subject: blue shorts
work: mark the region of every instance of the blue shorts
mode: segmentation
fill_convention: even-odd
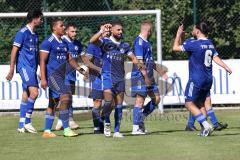
[[[154,93],[158,93],[159,94],[158,86],[155,83],[155,81],[152,86],[148,87],[147,87],[143,78],[144,77],[135,77],[131,79],[131,96],[133,97],[137,97],[135,96],[139,95],[143,97],[147,97],[148,93],[150,92]]]
[[[101,77],[95,76],[91,76],[90,78],[91,82],[90,83],[91,91],[89,95],[89,98],[96,99],[103,99],[103,86]]]
[[[125,92],[125,80],[119,81],[115,81],[112,79],[110,74],[103,74],[102,77],[103,90],[107,90],[108,89],[112,90],[113,93],[116,93]]]
[[[49,97],[58,98],[62,95],[67,94],[71,94],[71,89],[70,85],[67,85],[65,80],[65,76],[63,76],[60,74],[51,74],[48,78],[49,95]]]
[[[209,98],[210,96],[210,90],[201,89],[193,85],[195,84],[192,82],[188,82],[185,90],[185,102],[189,102],[191,101],[195,103],[200,104],[198,103],[203,104],[208,96]]]
[[[22,67],[18,69],[18,71],[22,80],[22,87],[25,92],[28,88],[28,87],[32,86],[33,87],[37,87],[38,89],[38,83],[36,71],[31,70],[33,69],[24,68],[26,67]]]

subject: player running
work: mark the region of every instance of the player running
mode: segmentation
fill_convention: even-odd
[[[206,117],[206,107],[210,107],[205,105],[206,99],[210,94],[210,90],[212,85],[212,60],[219,65],[224,68],[227,72],[232,73],[231,69],[218,57],[218,54],[214,47],[211,40],[208,39],[207,36],[209,32],[209,26],[205,22],[201,22],[193,26],[192,34],[196,39],[191,38],[186,40],[181,45],[183,34],[184,36],[184,30],[183,25],[179,26],[174,43],[173,48],[174,51],[183,51],[188,53],[189,59],[189,79],[186,87],[185,94],[185,105],[188,110],[194,115],[196,119],[200,124],[202,128],[199,136],[209,136],[213,130],[213,127],[207,122]]]
[[[76,39],[77,31],[77,27],[75,24],[71,23],[69,23],[66,27],[66,33],[62,38],[62,39],[68,46],[68,52],[71,54],[72,58],[76,59],[79,58],[82,53],[82,47],[81,42]],[[76,74],[76,70],[68,64],[67,67],[67,71],[65,72],[70,73],[66,75],[66,85],[68,85],[70,86],[72,95],[75,94],[75,88]],[[69,125],[71,129],[78,129],[79,127],[79,126],[73,119],[73,109],[72,104],[69,108]],[[61,130],[62,128],[62,122],[59,118],[55,128],[57,130]]]
[[[83,72],[80,66],[76,62],[72,56],[68,51],[68,45],[61,38],[64,34],[64,29],[65,29],[63,21],[59,19],[52,20],[51,26],[52,34],[43,41],[40,48],[40,59],[41,81],[41,86],[44,90],[49,86],[49,104],[46,110],[45,119],[45,127],[44,132],[42,136],[44,138],[52,138],[56,136],[51,130],[54,119],[55,110],[57,106],[59,109],[59,118],[62,122],[64,130],[64,136],[69,137],[77,136],[78,134],[71,130],[69,126],[69,108],[72,104],[72,100],[71,89],[69,85],[66,85],[65,80],[66,70],[67,61],[73,68],[80,72]]]
[[[148,78],[150,79],[151,83],[150,85],[147,85],[144,80],[144,76],[142,74],[138,69],[136,65],[133,65],[132,74],[131,73],[132,93],[131,92],[132,96],[136,98],[135,103],[135,105],[133,109],[133,126],[132,133],[133,135],[137,135],[146,134],[146,131],[147,132],[145,128],[144,121],[145,117],[146,117],[154,111],[155,107],[159,104],[160,100],[160,94],[156,83],[154,79],[154,70],[155,70],[165,79],[167,78],[166,71],[164,69],[154,62],[151,43],[149,41],[152,31],[152,23],[149,21],[145,21],[141,23],[140,32],[139,36],[135,39],[134,44],[134,52],[133,52],[141,64],[143,64],[146,66],[147,74]],[[147,96],[148,96],[152,99],[151,100],[148,104],[144,106],[144,101]]]
[[[27,25],[20,29],[17,33],[15,37],[11,53],[10,70],[6,78],[8,81],[12,80],[14,73],[14,65],[16,59],[16,73],[19,73],[22,80],[22,86],[23,90],[22,97],[22,101],[20,105],[20,117],[19,124],[17,129],[19,133],[24,133],[26,129],[29,133],[37,133],[37,130],[32,126],[31,121],[31,117],[34,107],[35,100],[38,96],[38,83],[37,76],[36,71],[37,73],[38,59],[38,36],[35,31],[36,27],[40,26],[42,22],[42,18],[43,14],[41,10],[30,10],[27,15],[27,21],[28,21]]]
[[[114,116],[115,120],[114,137],[122,138],[124,136],[120,132],[120,125],[122,117],[122,105],[124,96],[125,88],[125,81],[124,58],[126,54],[131,60],[134,64],[138,65],[138,68],[142,70],[143,74],[146,75],[146,73],[142,66],[138,62],[137,58],[134,55],[128,43],[121,41],[122,37],[123,29],[123,25],[119,22],[114,22],[111,24],[106,24],[103,29],[102,29],[91,38],[90,42],[96,44],[100,45],[103,55],[102,76],[104,95],[104,102],[103,109],[102,113],[105,119],[104,132],[106,137],[111,137],[111,126],[109,117],[111,113],[113,103],[115,106],[115,111]],[[105,37],[101,38],[102,34],[107,31],[111,30],[111,37]],[[145,80],[149,82],[148,78]]]

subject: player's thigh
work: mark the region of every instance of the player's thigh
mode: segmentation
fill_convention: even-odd
[[[112,101],[113,99],[113,93],[111,89],[105,89],[103,92],[105,102],[106,101]]]
[[[137,95],[141,95],[142,97],[146,97],[147,95],[147,88],[145,84],[144,79],[141,77],[135,77],[131,79],[131,95],[132,97],[136,97]]]
[[[23,90],[27,90],[28,92],[28,87],[37,87],[38,89],[38,82],[36,72],[31,69],[23,67],[22,67],[20,68],[19,69],[19,73],[22,80],[22,84]]]
[[[28,88],[29,94],[31,98],[36,99],[38,96],[38,87],[33,86],[29,86]]]

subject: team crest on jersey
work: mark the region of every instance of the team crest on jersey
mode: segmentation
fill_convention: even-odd
[[[57,50],[60,50],[59,46],[58,48],[57,46]]]
[[[120,51],[120,53],[124,54],[125,51],[124,48],[121,48]]]
[[[78,50],[78,46],[76,46],[73,48],[77,51]]]

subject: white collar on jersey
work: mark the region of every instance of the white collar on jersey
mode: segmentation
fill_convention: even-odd
[[[62,38],[65,38],[68,42],[72,42],[72,41],[67,35],[63,35]]]
[[[198,38],[198,40],[209,40],[206,38]]]
[[[112,36],[110,36],[110,38],[115,44],[119,45],[121,42],[122,41],[118,41]]]
[[[26,26],[31,33],[34,34],[35,34],[29,25],[27,24]]]
[[[52,35],[59,43],[62,43],[62,39],[61,38],[59,39],[53,32]]]
[[[140,33],[139,36],[139,37],[145,41],[148,42],[148,40],[144,38]]]

